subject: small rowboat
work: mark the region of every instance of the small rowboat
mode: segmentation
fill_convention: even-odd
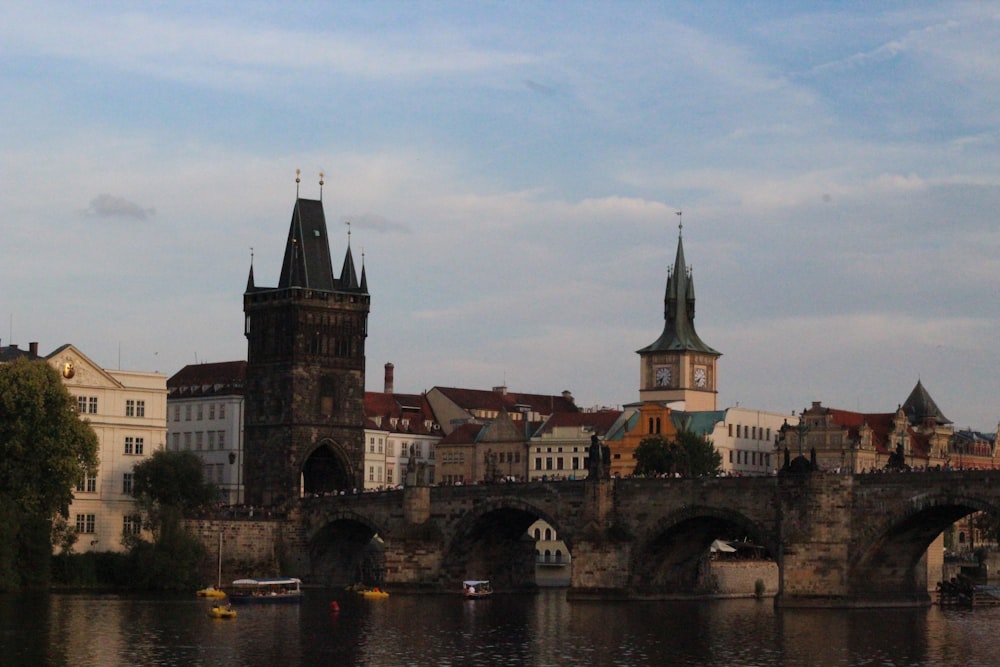
[[[213,618],[227,619],[236,617],[237,612],[228,605],[225,606],[216,604],[209,608],[209,615]]]

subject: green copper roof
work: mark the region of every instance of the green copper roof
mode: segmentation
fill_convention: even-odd
[[[695,301],[693,278],[685,263],[682,240],[679,235],[675,264],[668,273],[664,302],[664,311],[665,323],[663,331],[659,338],[647,347],[640,349],[638,353],[669,351],[695,351],[720,356],[719,352],[704,343],[698,335],[694,327]]]

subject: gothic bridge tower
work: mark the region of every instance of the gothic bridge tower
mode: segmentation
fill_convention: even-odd
[[[644,402],[685,401],[685,411],[716,411],[718,384],[718,359],[722,354],[703,342],[694,328],[695,298],[693,276],[685,261],[682,239],[682,224],[680,222],[675,264],[668,271],[664,301],[664,328],[659,338],[648,346],[637,351],[640,356],[640,399]]]
[[[320,493],[362,486],[364,431],[365,344],[370,303],[364,267],[359,281],[349,243],[339,278],[334,276],[322,200],[295,199],[278,287],[255,286],[252,263],[244,297],[245,333],[248,342],[244,426],[245,459],[244,464],[245,502],[269,507],[297,498],[303,493]]]

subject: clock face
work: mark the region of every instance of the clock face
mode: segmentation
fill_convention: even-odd
[[[666,387],[670,386],[672,377],[671,368],[664,366],[656,369],[655,372],[655,384],[659,387]]]
[[[707,383],[707,375],[705,367],[699,367],[694,370],[694,380],[696,387],[702,388],[706,387]]]

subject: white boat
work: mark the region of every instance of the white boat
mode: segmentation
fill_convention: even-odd
[[[493,592],[491,584],[489,580],[467,580],[463,582],[463,593],[466,598],[471,599],[479,599],[491,596]]]
[[[231,603],[298,603],[302,600],[301,580],[297,578],[262,578],[260,579],[240,579],[233,581],[231,590],[227,592]]]

